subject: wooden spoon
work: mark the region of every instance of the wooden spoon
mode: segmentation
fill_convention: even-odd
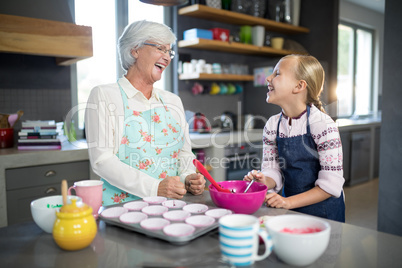
[[[62,180],[61,190],[63,201],[63,205],[67,205],[67,182],[66,180]]]

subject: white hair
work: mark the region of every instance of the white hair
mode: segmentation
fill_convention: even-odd
[[[127,25],[123,32],[118,41],[118,51],[122,68],[127,71],[135,62],[137,59],[132,56],[131,52],[133,49],[137,49],[143,46],[147,42],[154,42],[163,45],[173,45],[176,41],[176,37],[172,31],[169,27],[163,24],[150,21],[143,20],[139,21],[136,21],[131,24]]]

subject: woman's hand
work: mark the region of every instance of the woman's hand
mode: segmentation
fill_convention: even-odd
[[[185,182],[186,190],[194,195],[198,195],[202,194],[205,188],[205,184],[206,182],[203,175],[196,173],[194,173],[187,176],[186,175]]]
[[[186,193],[185,185],[180,181],[180,177],[178,176],[173,176],[171,177],[169,176],[160,182],[157,195],[160,196],[177,199],[182,199],[183,197]]]
[[[290,209],[291,207],[290,200],[276,193],[270,193],[266,195],[264,203],[265,201],[268,207],[281,208]]]

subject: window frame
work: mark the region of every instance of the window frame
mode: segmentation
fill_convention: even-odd
[[[353,32],[353,75],[352,79],[353,83],[352,91],[352,114],[347,115],[339,116],[339,111],[337,108],[337,118],[346,118],[357,117],[362,118],[370,116],[371,113],[375,112],[374,109],[375,105],[374,104],[375,100],[374,83],[375,58],[375,44],[376,34],[375,30],[361,25],[343,20],[339,20],[338,26],[343,25],[352,28]],[[370,81],[370,85],[369,94],[370,92],[369,114],[363,115],[356,115],[356,103],[357,99],[356,92],[356,81],[357,59],[357,30],[362,30],[371,33],[372,37],[371,52],[371,60]],[[339,46],[339,39],[338,41],[338,48]]]
[[[130,0],[115,0],[116,28],[116,44],[117,46],[117,41],[124,29],[128,24],[129,18],[129,14],[128,9]],[[70,67],[71,97],[72,110],[82,109],[85,107],[79,107],[78,98],[78,84],[77,65],[73,63]],[[172,75],[174,71],[172,69],[176,65],[172,63],[176,60],[175,58],[171,63],[172,67],[165,70],[165,90],[169,91],[174,92],[173,81]],[[78,116],[78,112],[73,112],[71,118],[65,118],[65,122],[68,123],[72,120],[74,121],[74,126],[76,130],[77,139],[85,138],[85,133],[83,128],[79,128]],[[170,27],[171,27],[174,32],[173,22],[173,13],[174,9],[163,7],[164,17],[164,23]],[[116,49],[116,80],[124,75],[124,71],[121,67],[118,52]],[[75,23],[75,0],[68,0],[72,17]],[[173,48],[176,50],[178,48]]]

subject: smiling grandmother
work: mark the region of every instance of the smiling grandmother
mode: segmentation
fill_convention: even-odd
[[[188,127],[185,118],[183,104],[177,95],[154,87],[154,83],[161,79],[163,73],[175,55],[172,45],[176,42],[176,38],[169,27],[163,24],[143,20],[134,22],[126,27],[118,42],[118,50],[122,67],[127,73],[115,83],[96,86],[90,93],[85,114],[86,134],[89,150],[89,158],[94,172],[99,175],[104,183],[103,188],[103,206],[134,200],[148,196],[163,196],[171,198],[180,199],[188,192],[197,195],[203,192],[205,185],[205,180],[203,176],[197,173],[192,162],[194,155],[191,150]]]

